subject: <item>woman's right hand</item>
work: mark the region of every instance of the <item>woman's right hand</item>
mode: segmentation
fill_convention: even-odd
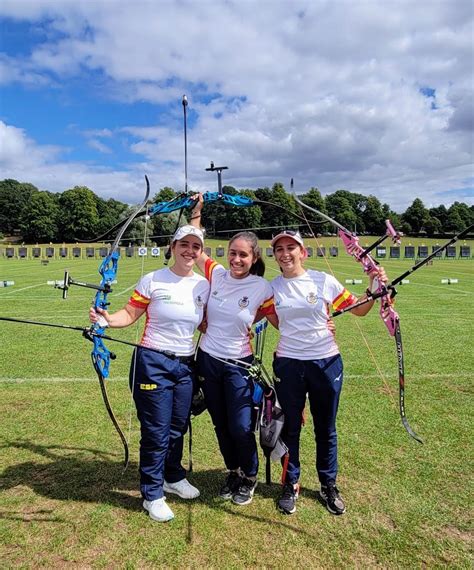
[[[191,199],[195,201],[196,203],[191,213],[191,217],[197,216],[200,215],[204,205],[204,201],[203,194],[200,192],[191,196]]]
[[[89,311],[89,319],[91,323],[96,324],[96,323],[100,326],[104,328],[110,326],[110,314],[105,310],[98,307],[97,309],[91,307]]]
[[[200,324],[197,328],[197,330],[203,334],[205,334],[207,330],[208,323],[207,322],[207,318],[205,314]]]

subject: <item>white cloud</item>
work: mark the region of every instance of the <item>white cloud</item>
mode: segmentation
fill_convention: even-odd
[[[75,2],[63,0],[3,1],[0,14],[33,22],[48,17],[50,38],[32,48],[31,56],[1,59],[4,81],[65,81],[85,71],[99,73],[108,98],[125,102],[146,101],[158,104],[179,100],[186,91],[196,120],[189,129],[189,186],[198,189],[214,188],[215,180],[203,170],[211,161],[229,166],[225,179],[238,187],[254,187],[294,177],[300,190],[315,186],[327,193],[340,188],[374,194],[401,211],[418,195],[430,206],[439,203],[450,190],[472,185],[473,171],[472,5],[470,1],[420,3],[404,0],[385,2],[263,1],[134,1]],[[133,125],[133,106],[128,129],[103,124],[88,130],[89,144],[102,153],[109,150],[102,140],[111,133],[129,147],[136,162],[125,172],[120,169],[113,176],[122,181],[121,196],[135,199],[134,177],[141,179],[143,168],[162,185],[183,186],[182,110],[178,102],[168,118],[155,125],[152,116],[148,127]],[[101,191],[104,171],[78,164],[76,174],[90,178],[94,190]],[[420,87],[435,89],[434,99],[423,96]],[[473,203],[474,197],[463,194],[462,200]],[[51,154],[45,153],[45,161],[51,162]],[[35,148],[40,155],[47,148]]]
[[[28,168],[34,165],[41,164],[46,165],[56,160],[60,149],[52,145],[38,146],[35,141],[26,136],[24,130],[6,124],[0,120],[0,172],[5,173],[5,177],[7,177],[6,173],[15,171],[18,169],[25,169],[24,175],[28,173]]]
[[[106,154],[111,154],[112,150],[106,145],[99,140],[97,139],[89,139],[87,145],[91,148],[96,150],[101,153]]]

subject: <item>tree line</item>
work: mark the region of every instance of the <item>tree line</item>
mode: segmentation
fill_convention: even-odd
[[[92,240],[105,233],[130,214],[131,208],[126,204],[113,199],[104,200],[87,187],[77,186],[60,193],[41,191],[32,184],[10,179],[0,180],[0,237],[15,235],[21,237],[25,243],[72,242],[79,240]],[[432,236],[444,233],[457,233],[474,223],[474,207],[457,201],[448,208],[443,205],[428,209],[418,197],[402,214],[395,213],[387,203],[382,204],[375,196],[367,196],[341,189],[323,197],[317,188],[313,187],[300,197],[305,203],[327,214],[349,229],[359,234],[379,235],[384,233],[386,219],[390,219],[395,228],[408,235],[421,235]],[[237,190],[231,186],[224,186],[223,191],[228,194],[245,196],[265,203],[243,208],[230,207],[218,202],[208,203],[204,209],[202,222],[209,235],[225,237],[240,229],[254,229],[261,238],[269,238],[278,228],[299,228],[304,232],[307,227],[291,213],[301,214],[300,209],[281,183],[276,183],[271,187]],[[166,215],[158,215],[149,219],[147,232],[148,240],[159,245],[164,243],[175,228],[180,213],[174,212]],[[334,226],[311,212],[305,211],[305,216],[317,234],[330,234],[335,232]],[[126,235],[129,242],[142,242],[144,234],[144,221],[135,221]],[[153,203],[170,200],[178,194],[171,188],[166,187],[154,195]],[[185,211],[184,217],[189,220],[190,213]]]

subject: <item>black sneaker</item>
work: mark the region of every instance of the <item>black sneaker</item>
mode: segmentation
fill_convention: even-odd
[[[296,501],[299,495],[299,484],[294,485],[290,483],[286,483],[283,488],[283,490],[280,498],[278,501],[278,507],[281,512],[285,514],[292,514],[296,512]]]
[[[257,485],[257,480],[252,480],[245,477],[242,477],[239,488],[232,497],[232,500],[235,504],[243,506],[248,504],[252,501],[255,489]]]
[[[238,489],[241,483],[242,478],[238,471],[230,471],[227,476],[225,481],[219,492],[219,497],[226,500],[232,499],[233,496]]]
[[[321,489],[318,493],[321,501],[326,507],[329,512],[335,515],[341,515],[346,512],[346,508],[343,500],[339,493],[338,489],[334,483],[329,483],[327,486],[321,485]]]

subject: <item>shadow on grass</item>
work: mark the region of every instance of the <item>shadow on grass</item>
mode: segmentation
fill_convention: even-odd
[[[142,501],[139,494],[139,477],[136,463],[132,463],[124,473],[121,463],[110,460],[110,455],[98,450],[87,448],[59,446],[44,446],[25,440],[7,442],[1,447],[27,450],[48,460],[41,463],[30,461],[8,467],[3,471],[0,481],[0,490],[5,490],[20,486],[28,487],[36,494],[50,499],[62,501],[76,501],[110,505],[130,511],[142,511]],[[201,495],[197,502],[188,501],[187,528],[186,542],[193,543],[193,528],[194,508],[200,504],[225,513],[232,517],[255,521],[266,525],[271,524],[314,538],[312,534],[288,522],[290,518],[280,514],[281,521],[245,512],[245,507],[239,507],[217,497],[217,493],[225,478],[225,470],[215,469],[190,472],[188,479],[200,489]],[[33,513],[5,511],[0,514],[0,518],[30,521],[44,521],[67,522],[53,516],[53,511],[44,510]],[[260,481],[255,493],[256,500],[260,497],[274,500],[275,506],[281,491],[281,484],[274,482],[270,486]],[[186,502],[174,495],[168,495],[170,506],[175,502]],[[306,488],[305,496],[317,499],[316,492]],[[80,455],[92,455],[95,459],[88,459]]]
[[[12,449],[21,449],[46,458],[47,462],[28,461],[8,467],[2,472],[0,480],[0,490],[5,490],[20,486],[28,487],[38,495],[57,500],[105,503],[132,510],[139,510],[141,506],[136,497],[129,493],[138,489],[138,478],[136,465],[131,464],[124,473],[122,464],[110,460],[110,454],[95,449],[50,445],[40,445],[27,440],[19,440],[6,443],[1,447]],[[87,459],[86,456],[94,455],[94,459]]]
[[[199,502],[212,509],[224,512],[230,516],[271,526],[293,531],[301,535],[314,539],[318,537],[300,526],[298,519],[279,513],[277,509],[277,501],[280,496],[282,487],[279,482],[273,482],[269,485],[260,481],[255,492],[255,498],[258,502],[259,497],[267,499],[273,499],[275,512],[271,519],[264,515],[260,516],[248,512],[245,507],[235,505],[231,502],[220,499],[217,495],[219,488],[223,484],[226,474],[221,470],[203,470],[188,474],[189,481],[201,491]],[[190,545],[193,541],[193,511],[194,501],[186,501],[188,505],[187,518],[187,533],[186,540]],[[313,499],[319,504],[319,497],[316,491],[302,487],[301,490],[307,498]],[[168,495],[168,501],[171,506],[174,501],[185,502],[174,495]],[[294,520],[296,524],[291,524],[290,520]]]

